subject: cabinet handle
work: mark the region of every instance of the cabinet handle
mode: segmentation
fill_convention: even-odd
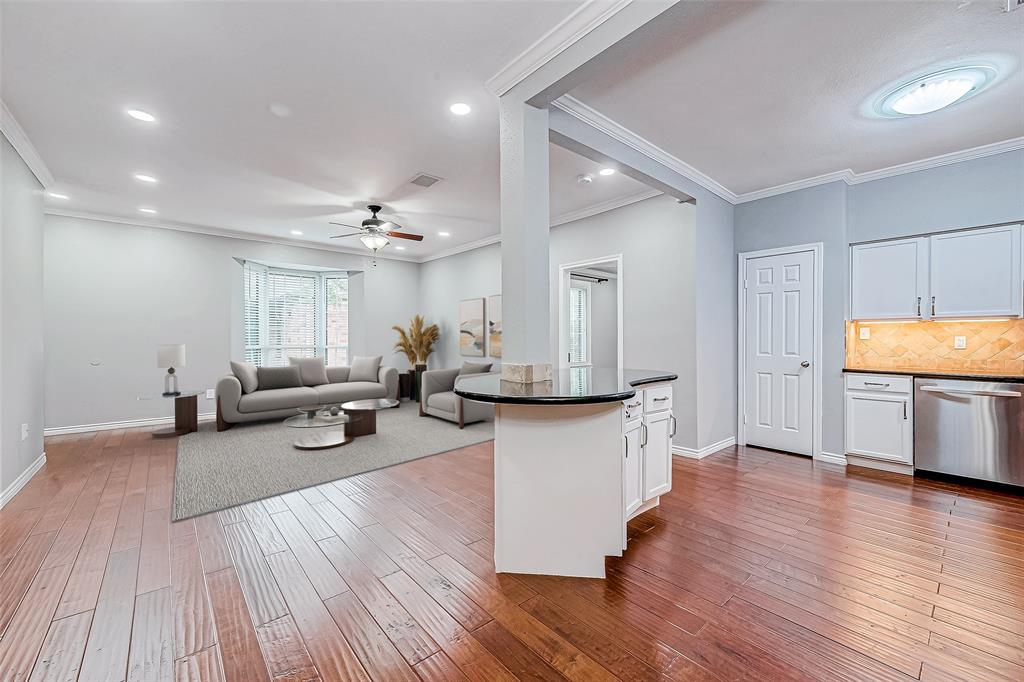
[[[922,316],[921,309],[922,297],[918,296],[917,299],[917,315],[919,318]]]
[[[907,411],[907,402],[903,402],[903,420],[907,420],[908,416]]]
[[[629,453],[629,439],[627,435],[624,435],[625,445],[625,458],[628,459]]]
[[[641,447],[646,447],[648,440],[648,435],[647,428],[646,424],[641,424],[642,436]]]
[[[654,403],[655,402],[661,402],[665,401],[669,399],[667,395],[662,397],[657,397],[653,398]]]
[[[676,419],[673,414],[672,416],[671,414],[672,428],[670,435],[670,438],[674,437],[676,434],[677,423]]]
[[[933,318],[936,314],[936,297],[932,295],[931,300],[931,315]]]
[[[863,385],[870,386],[887,387],[891,385],[889,383],[875,382],[873,382],[865,381]]]

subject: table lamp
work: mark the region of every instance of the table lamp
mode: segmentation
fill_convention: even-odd
[[[185,348],[185,344],[167,344],[158,346],[157,361],[158,368],[167,368],[167,373],[165,376],[163,396],[175,396],[180,395],[177,379],[175,372],[177,368],[186,366]]]

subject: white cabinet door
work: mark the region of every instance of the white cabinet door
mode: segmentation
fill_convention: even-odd
[[[645,414],[643,418],[643,497],[646,501],[668,492],[671,488],[671,440],[673,433],[673,417],[670,411]]]
[[[626,423],[624,433],[624,469],[623,473],[625,513],[627,519],[641,506],[644,500],[642,475],[643,453],[641,445],[642,419],[635,419]]]
[[[932,317],[941,318],[1008,316],[1022,316],[1021,239],[1021,225],[1009,225],[1000,227],[930,236],[931,263],[930,268],[930,288]]]
[[[912,319],[926,316],[928,296],[928,238],[917,238],[851,246],[851,315],[853,320]]]
[[[848,391],[846,395],[846,451],[851,454],[905,464],[913,464],[913,437],[912,414],[909,396],[905,395]]]

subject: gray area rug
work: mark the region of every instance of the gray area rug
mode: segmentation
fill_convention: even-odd
[[[179,520],[439,453],[493,439],[493,422],[471,424],[460,430],[456,424],[431,417],[419,417],[417,403],[403,402],[400,408],[383,410],[377,413],[377,434],[359,437],[347,445],[326,450],[300,451],[291,446],[294,440],[308,434],[309,430],[285,427],[282,420],[251,424],[240,424],[225,432],[216,432],[214,423],[201,423],[199,432],[179,437],[174,489],[173,520]]]

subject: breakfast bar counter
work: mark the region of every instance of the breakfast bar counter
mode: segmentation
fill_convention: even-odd
[[[525,384],[502,380],[499,374],[461,376],[453,390],[462,398],[495,404],[495,565],[497,571],[604,578],[604,557],[621,555],[626,545],[626,522],[633,516],[657,505],[661,494],[671,489],[671,439],[675,431],[671,382],[678,378],[671,372],[586,367],[556,370],[550,381]]]

